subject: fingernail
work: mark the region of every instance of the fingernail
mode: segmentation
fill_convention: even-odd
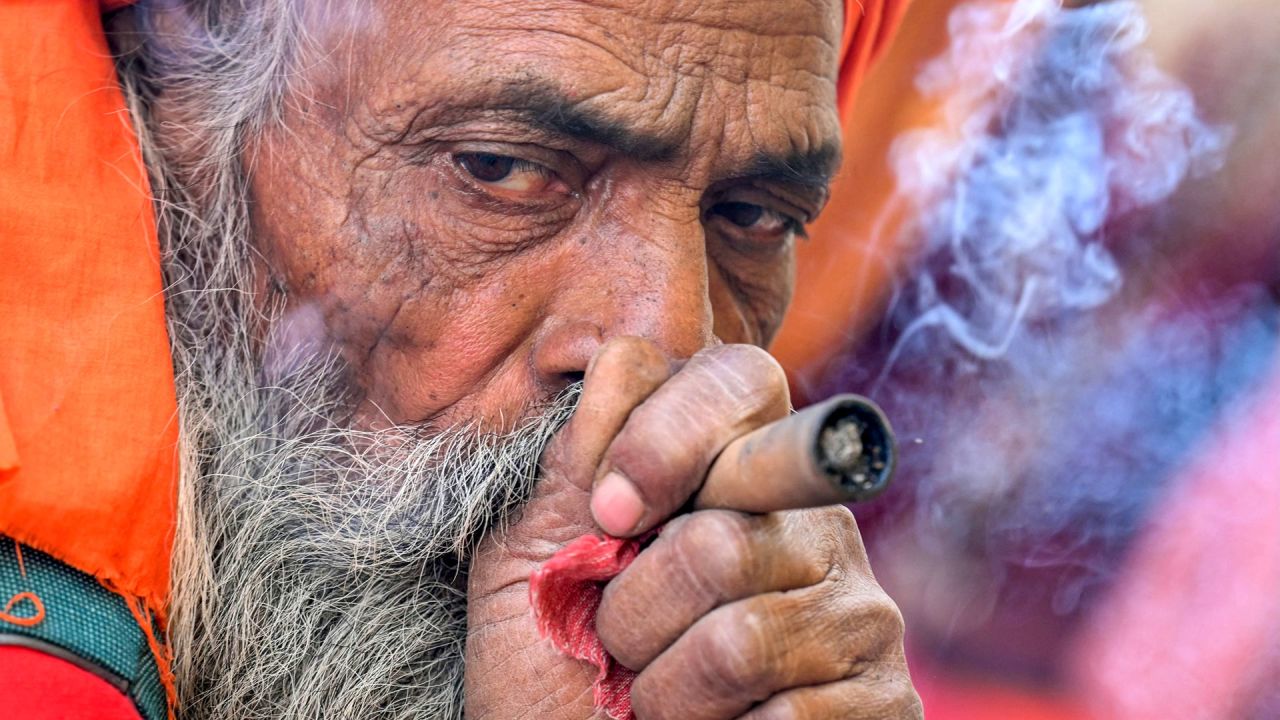
[[[627,536],[639,525],[645,510],[644,503],[634,485],[623,475],[616,471],[611,471],[602,478],[592,494],[591,509],[596,522],[609,534],[617,536]]]

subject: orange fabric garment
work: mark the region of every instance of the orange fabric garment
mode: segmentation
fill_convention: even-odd
[[[0,532],[94,575],[144,614],[163,615],[169,578],[169,561],[175,512],[177,423],[171,363],[165,328],[157,243],[146,175],[104,37],[97,3],[69,0],[0,3]]]
[[[924,63],[947,47],[947,16],[960,0],[912,0],[883,8],[882,32],[892,33],[899,24],[906,28],[888,48],[886,39],[875,41],[874,71],[861,78],[867,68],[854,71],[847,64],[841,77],[853,82],[865,79],[858,87],[856,106],[844,100],[853,96],[843,89],[841,99],[844,139],[844,161],[826,209],[810,231],[811,240],[800,244],[797,254],[796,290],[791,308],[771,349],[793,377],[793,397],[799,403],[807,402],[805,377],[820,375],[824,364],[879,316],[900,258],[895,231],[898,219],[887,211],[896,183],[888,161],[889,146],[905,130],[937,123],[937,100],[923,97],[914,87],[915,77]]]
[[[852,113],[858,89],[869,67],[886,52],[903,19],[911,0],[845,0],[845,18],[842,41],[841,62],[838,80],[838,103],[842,119],[847,121]]]

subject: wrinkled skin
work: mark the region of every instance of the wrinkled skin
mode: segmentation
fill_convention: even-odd
[[[485,540],[470,566],[467,701],[469,718],[588,717],[593,670],[559,655],[535,634],[526,596],[529,571],[574,537],[591,531],[633,536],[670,518],[696,490],[711,459],[729,440],[786,414],[790,403],[784,375],[763,349],[776,330],[791,294],[794,243],[799,229],[821,210],[840,150],[834,84],[842,16],[838,2],[717,0],[619,3],[385,0],[350,16],[308,18],[316,38],[303,83],[288,100],[283,130],[268,131],[248,152],[263,289],[283,293],[294,316],[316,316],[351,368],[357,424],[478,422],[500,428],[579,378],[588,378],[579,411],[546,452],[535,497],[505,533]],[[633,690],[640,718],[819,717],[919,717],[920,710],[903,662],[901,616],[873,579],[852,516],[840,507],[752,516],[726,511],[696,512],[677,518],[638,562],[608,587],[598,621],[602,638],[612,654],[640,673]]]
[[[622,663],[641,672],[632,686],[632,704],[639,718],[917,718],[921,712],[902,654],[902,616],[874,580],[851,513],[840,507],[755,515],[715,510],[689,513],[670,521],[656,541],[606,587],[596,626],[607,650]],[[467,697],[468,718],[590,718],[592,670],[565,660],[535,634],[527,599],[529,573],[560,547],[601,522],[601,475],[620,470],[639,487],[648,510],[633,532],[644,532],[694,491],[720,447],[740,434],[786,414],[788,405],[785,381],[779,366],[763,351],[746,345],[723,345],[698,353],[674,375],[658,346],[639,338],[610,339],[589,369],[579,410],[544,454],[544,477],[520,519],[504,535],[485,542],[474,560],[470,586]]]

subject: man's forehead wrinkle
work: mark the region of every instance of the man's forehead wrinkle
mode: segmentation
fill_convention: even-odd
[[[668,0],[664,2],[645,2],[645,11],[654,23],[716,31],[740,32],[777,37],[800,35],[825,36],[828,32],[834,35],[833,40],[838,41],[843,20],[842,2],[835,0],[732,0],[721,2]],[[624,0],[608,3],[597,0],[572,0],[578,4],[594,8],[604,7],[632,14],[636,12],[635,0]]]
[[[519,28],[521,32],[526,35],[526,39],[535,39],[539,36],[547,36],[553,39],[563,38],[572,42],[586,44],[606,55],[631,72],[639,76],[649,75],[649,71],[637,58],[629,57],[627,53],[619,51],[626,47],[622,42],[611,46],[600,40],[593,37],[588,33],[572,31],[562,26],[549,25],[545,27],[527,27]],[[598,28],[606,36],[610,34],[605,28]],[[490,28],[476,28],[482,31]],[[554,48],[554,44],[548,46]]]
[[[754,80],[767,82],[779,88],[797,88],[819,84],[834,85],[838,62],[838,53],[831,39],[817,33],[797,32],[763,32],[756,31],[700,33],[683,25],[665,28],[662,43],[682,50],[668,70],[683,77],[704,78],[711,77],[738,84]],[[821,69],[806,66],[804,59],[811,57],[822,58]]]
[[[399,46],[410,55],[383,53],[385,72],[368,113],[388,141],[429,139],[428,133],[397,134],[390,124],[407,123],[444,138],[450,125],[496,128],[516,139],[530,129],[529,142],[539,142],[538,135],[585,139],[640,161],[676,164],[709,181],[752,174],[806,186],[822,185],[838,160],[838,128],[834,116],[834,82],[839,24],[835,0],[731,0],[698,2],[674,0],[637,4],[628,0],[537,0],[508,4],[479,0],[449,7],[449,26],[425,32],[433,39]]]
[[[543,36],[566,39],[571,43],[584,43],[637,75],[647,74],[647,70],[634,54],[640,50],[635,43],[623,40],[605,20],[616,20],[616,18],[596,18],[597,13],[588,12],[596,5],[587,2],[587,9],[577,0],[537,0],[524,0],[512,4],[490,5],[485,11],[473,17],[460,15],[450,31],[492,36],[507,32],[518,33],[525,42]]]
[[[641,12],[633,1],[610,4],[583,0],[544,1],[503,7],[471,20],[457,18],[465,32],[488,33],[517,31],[526,38],[542,34],[584,44],[625,68],[638,79],[666,73],[695,78],[706,77],[707,71],[736,83],[748,78],[771,79],[776,54],[784,48],[788,60],[812,55],[829,59],[830,76],[824,80],[834,82],[838,56],[841,14],[827,11],[839,4],[829,0],[807,2],[776,0],[764,3],[746,1],[645,3]],[[774,40],[760,53],[762,40]],[[674,58],[666,49],[678,48]],[[626,17],[612,17],[611,10]]]

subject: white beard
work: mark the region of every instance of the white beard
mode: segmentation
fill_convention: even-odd
[[[343,416],[351,407],[340,365],[324,357],[330,344],[322,321],[273,283],[261,294],[241,152],[260,129],[275,123],[292,71],[292,52],[305,36],[295,2],[215,3],[217,13],[182,3],[136,3],[108,18],[118,75],[138,136],[155,201],[181,429],[181,466],[169,628],[181,718],[461,718],[466,574],[470,552],[486,529],[520,506],[532,488],[541,449],[572,410],[576,389],[545,408],[530,408],[525,424],[504,437],[485,436],[473,428],[396,428],[375,433],[350,431]]]
[[[181,492],[171,631],[183,718],[460,718],[466,629],[466,570],[470,552],[484,531],[520,505],[532,488],[541,449],[568,416],[576,400],[576,388],[505,436],[482,436],[468,428],[437,432],[400,428],[373,433],[345,430],[317,420],[337,406],[323,390],[332,382],[304,379],[335,375],[313,367],[296,372],[280,386],[242,395],[235,416],[251,421],[194,455],[200,471],[185,474]]]

